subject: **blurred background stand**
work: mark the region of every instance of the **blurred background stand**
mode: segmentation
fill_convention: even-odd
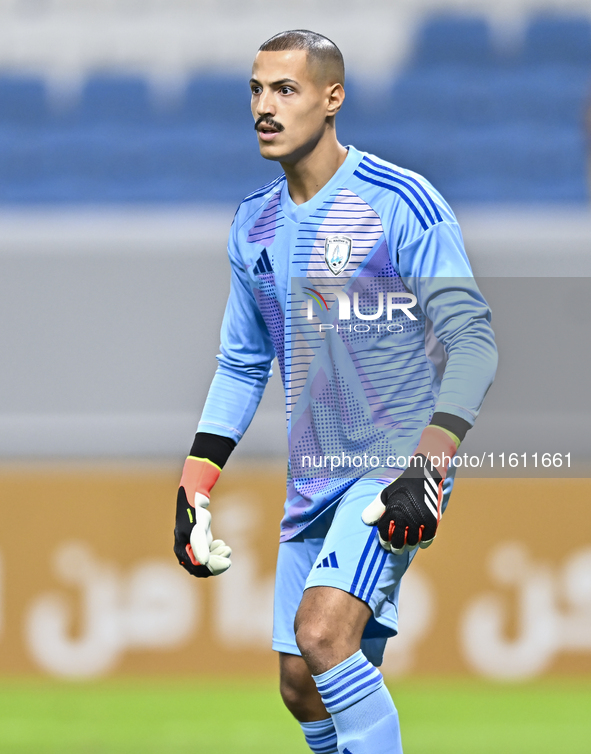
[[[282,387],[276,368],[258,413],[216,488],[217,531],[235,546],[235,567],[222,579],[199,584],[185,580],[171,553],[173,508],[180,467],[188,450],[213,372],[229,278],[225,242],[236,206],[244,196],[278,174],[279,166],[260,159],[249,109],[248,77],[254,52],[265,39],[284,28],[312,28],[336,40],[347,62],[347,99],[337,125],[341,140],[426,176],[456,210],[475,273],[490,303],[501,356],[498,378],[462,451],[475,456],[505,452],[571,454],[572,467],[535,471],[462,472],[437,546],[421,554],[402,598],[401,637],[391,643],[385,667],[389,674],[432,672],[521,680],[563,673],[586,676],[591,669],[588,471],[591,458],[588,335],[591,300],[591,214],[589,210],[589,107],[591,72],[591,5],[579,1],[425,0],[356,2],[350,1],[229,0],[0,0],[0,441],[2,526],[0,540],[0,668],[3,673],[38,673],[71,680],[114,674],[274,671],[269,622],[277,531],[284,491],[286,445]],[[558,504],[573,528],[556,542],[554,507]],[[478,544],[466,543],[465,528],[478,527]],[[518,510],[522,527],[503,525]]]

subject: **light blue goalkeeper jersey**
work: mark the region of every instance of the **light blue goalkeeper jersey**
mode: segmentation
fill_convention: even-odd
[[[449,206],[423,177],[351,148],[345,161],[329,182],[309,201],[298,206],[291,200],[284,175],[247,197],[239,207],[232,226],[228,248],[232,271],[231,290],[222,326],[219,361],[198,429],[239,441],[251,421],[269,377],[273,358],[277,356],[284,386],[289,446],[287,497],[280,535],[283,541],[297,534],[361,477],[375,477],[389,481],[399,474],[435,410],[453,414],[473,424],[495,373],[497,357],[489,309],[474,280],[456,220]]]

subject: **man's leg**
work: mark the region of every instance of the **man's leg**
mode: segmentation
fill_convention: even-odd
[[[333,722],[323,703],[315,683],[305,662],[300,656],[280,652],[280,687],[281,695],[286,706],[300,723],[307,743],[314,754],[337,754],[337,737]]]
[[[323,704],[315,683],[297,647],[294,632],[294,619],[303,594],[307,577],[321,549],[332,515],[326,523],[321,520],[311,525],[306,532],[306,536],[300,535],[280,545],[277,567],[274,613],[273,647],[280,655],[280,690],[285,705],[300,724],[308,745],[314,754],[337,754],[336,733],[332,719]]]
[[[401,754],[402,750],[397,712],[380,672],[365,658],[360,649],[362,634],[371,614],[370,606],[350,593],[331,587],[317,586],[305,590],[295,621],[296,641],[308,668],[312,674],[324,706],[331,714],[338,737],[338,751],[342,754]]]
[[[280,692],[285,705],[299,722],[311,722],[329,718],[328,714],[306,663],[302,657],[284,653],[280,653]]]
[[[280,545],[277,570],[274,619],[273,648],[281,654],[282,692],[285,703],[300,723],[311,749],[315,752],[318,738],[336,737],[329,712],[340,719],[339,732],[344,742],[338,751],[344,754],[350,736],[368,726],[364,716],[358,720],[362,700],[347,698],[348,708],[341,710],[338,699],[329,699],[325,689],[320,689],[324,698],[323,708],[319,707],[316,681],[312,687],[310,671],[304,672],[300,654],[307,654],[315,669],[326,667],[330,683],[332,673],[345,672],[360,664],[371,671],[380,664],[386,637],[394,635],[396,628],[398,586],[411,557],[389,554],[380,546],[376,531],[362,523],[361,513],[384,485],[376,480],[361,480],[350,489],[330,515],[314,522],[302,533]],[[375,746],[348,748],[349,754],[362,754],[367,751],[391,754],[402,750],[392,745],[397,735],[389,735]],[[383,687],[385,706],[373,704],[383,718],[390,716],[394,707],[376,670],[368,685],[359,694],[370,694],[372,684]],[[379,612],[380,624],[372,617],[372,628],[362,643],[365,656],[359,651],[361,636],[371,613]],[[319,592],[330,596],[319,600],[318,610],[309,600]],[[293,630],[296,612],[299,637],[297,641]],[[330,603],[333,596],[336,602],[345,601],[345,607]],[[336,744],[321,753],[337,752]],[[372,694],[371,698],[375,703],[380,694]],[[314,655],[318,655],[318,665],[314,665]],[[293,662],[286,658],[296,656]],[[305,651],[299,650],[298,641]],[[332,655],[327,658],[329,648]]]
[[[361,637],[371,614],[369,606],[361,600],[342,590],[326,586],[316,586],[305,591],[295,618],[296,641],[308,668],[313,675],[321,674],[343,661],[360,649]]]

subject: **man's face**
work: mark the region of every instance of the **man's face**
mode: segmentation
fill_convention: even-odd
[[[255,123],[261,155],[267,159],[276,160],[286,163],[296,162],[313,149],[325,131],[328,116],[334,114],[329,103],[331,90],[335,88],[322,80],[317,74],[315,66],[308,63],[307,54],[303,49],[278,52],[259,52],[254,60],[251,84],[251,108]]]

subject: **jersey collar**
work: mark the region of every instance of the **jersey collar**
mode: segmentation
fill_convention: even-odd
[[[363,156],[358,150],[351,146],[348,146],[348,155],[343,163],[328,182],[308,201],[300,205],[296,205],[291,198],[288,190],[287,181],[284,182],[281,194],[281,203],[284,215],[294,222],[299,223],[317,209],[335,189],[342,186],[353,173],[359,164]]]

